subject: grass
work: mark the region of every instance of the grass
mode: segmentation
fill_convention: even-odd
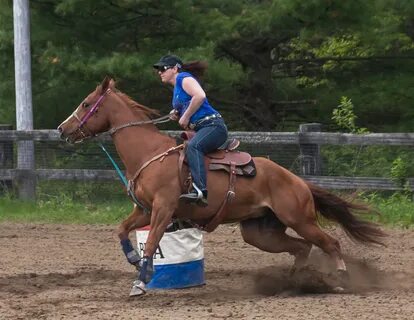
[[[80,224],[118,224],[129,215],[132,209],[132,204],[126,196],[118,197],[114,200],[102,199],[96,199],[90,200],[86,197],[81,200],[74,201],[73,198],[64,194],[39,200],[35,203],[20,201],[8,196],[0,197],[0,221],[53,223]],[[386,196],[375,193],[361,195],[362,199],[369,203],[381,212],[381,216],[373,216],[372,220],[383,224],[401,227],[412,227],[414,224],[414,202],[411,194],[406,193],[395,193],[390,196]]]
[[[55,223],[74,224],[117,224],[127,217],[132,210],[133,206],[126,196],[124,200],[93,202],[78,202],[60,197],[50,200],[40,200],[36,203],[21,201],[7,197],[2,197],[0,200],[0,221],[21,222]]]
[[[384,224],[401,227],[412,227],[414,224],[414,199],[412,193],[395,193],[388,197],[381,196],[375,193],[365,196],[365,200],[369,203],[381,213],[381,215],[372,217],[372,220]]]

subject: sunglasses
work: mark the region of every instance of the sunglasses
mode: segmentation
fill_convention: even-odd
[[[161,72],[162,73],[169,69],[171,69],[175,67],[173,66],[160,66],[156,68],[156,70]]]

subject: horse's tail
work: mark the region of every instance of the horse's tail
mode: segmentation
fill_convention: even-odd
[[[315,209],[324,217],[340,224],[346,233],[352,238],[363,243],[374,243],[382,245],[385,245],[380,239],[388,235],[381,230],[377,224],[359,219],[352,211],[355,210],[363,214],[368,214],[375,212],[368,205],[352,203],[333,194],[309,182],[305,181],[313,196],[315,204]]]

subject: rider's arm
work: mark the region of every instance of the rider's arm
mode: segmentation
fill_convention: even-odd
[[[187,127],[190,119],[192,115],[196,112],[206,98],[206,94],[198,82],[194,78],[190,77],[183,78],[182,86],[186,93],[192,96],[189,106],[182,116],[180,120],[180,126]]]

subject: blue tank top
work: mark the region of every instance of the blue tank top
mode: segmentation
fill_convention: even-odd
[[[186,77],[190,77],[194,78],[190,73],[186,72],[180,72],[177,76],[173,94],[172,103],[173,108],[178,111],[179,116],[181,117],[188,107],[192,98],[193,97],[186,93],[182,86],[183,79]],[[219,114],[208,102],[207,97],[203,102],[196,112],[192,115],[190,119],[190,123],[195,123],[199,120],[207,116],[215,114]]]

